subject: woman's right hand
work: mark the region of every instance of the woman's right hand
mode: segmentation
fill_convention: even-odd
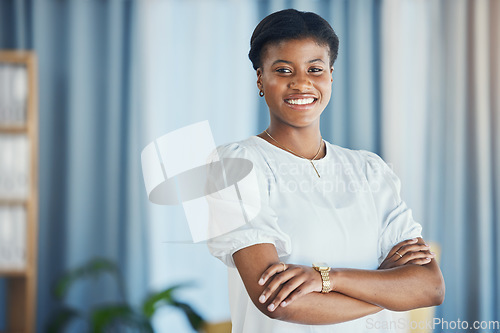
[[[387,269],[401,266],[409,264],[424,265],[430,263],[435,256],[435,254],[430,251],[430,247],[420,238],[415,238],[400,242],[393,247],[379,267],[379,269]]]
[[[266,303],[274,292],[281,287],[281,289],[268,305],[268,310],[272,312],[279,306],[285,307],[291,303],[297,298],[312,292],[321,292],[322,288],[322,282],[321,275],[311,267],[300,265],[286,264],[281,262],[272,265],[263,273],[258,282],[259,285],[263,286],[267,284],[259,298],[259,303]]]

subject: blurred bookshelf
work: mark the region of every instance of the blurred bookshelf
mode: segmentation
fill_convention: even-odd
[[[5,322],[0,332],[35,332],[36,306],[37,257],[38,229],[38,123],[37,100],[37,65],[35,53],[28,51],[0,51],[0,278],[6,282],[6,296],[0,302],[5,304],[6,314],[0,314],[0,318],[5,318]]]

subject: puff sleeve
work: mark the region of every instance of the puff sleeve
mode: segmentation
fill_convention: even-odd
[[[366,151],[362,151],[366,161],[366,174],[375,205],[377,216],[377,220],[380,224],[379,232],[378,251],[378,260],[379,264],[383,261],[393,246],[402,241],[417,237],[421,237],[422,226],[413,219],[412,212],[407,206],[400,196],[401,185],[399,179],[392,170],[378,155]]]
[[[251,146],[247,147],[236,142],[222,147],[218,147],[217,151],[220,159],[223,163],[226,174],[230,173],[240,166],[231,162],[243,159],[250,161],[252,166],[251,173],[242,181],[236,182],[234,179],[225,185],[230,187],[232,182],[237,183],[238,202],[225,199],[221,193],[214,193],[210,195],[224,204],[218,206],[218,212],[210,215],[211,223],[220,224],[227,224],[227,219],[236,219],[235,212],[241,208],[243,212],[243,223],[223,234],[209,239],[207,243],[210,253],[229,267],[235,267],[232,255],[239,250],[256,244],[267,243],[274,244],[280,257],[285,257],[291,253],[291,238],[281,230],[278,224],[278,218],[275,212],[270,206],[270,194],[275,181],[263,156],[259,154],[257,149]],[[214,180],[209,178],[209,182]]]

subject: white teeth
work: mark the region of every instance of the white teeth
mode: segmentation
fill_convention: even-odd
[[[315,99],[313,98],[305,98],[303,99],[290,99],[286,100],[288,104],[301,105],[309,104],[313,103]]]

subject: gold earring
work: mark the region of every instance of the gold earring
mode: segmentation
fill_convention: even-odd
[[[263,90],[260,90],[259,92],[259,96],[262,97],[264,96],[264,94]]]

